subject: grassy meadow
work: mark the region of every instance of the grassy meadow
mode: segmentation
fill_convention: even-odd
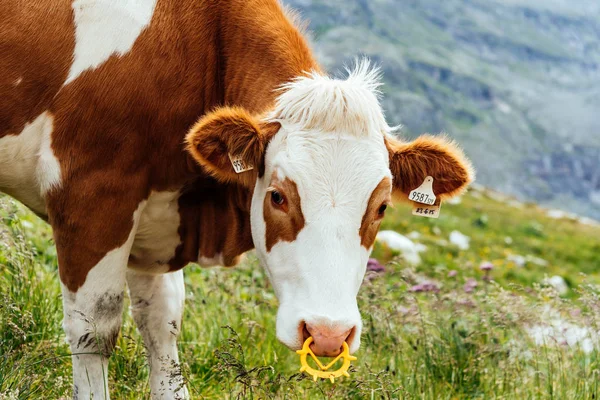
[[[186,271],[186,307],[180,343],[181,369],[193,399],[511,399],[591,399],[600,396],[600,327],[600,227],[585,224],[573,218],[551,218],[536,205],[519,203],[479,188],[463,196],[460,204],[444,204],[438,221],[411,216],[409,206],[399,205],[388,213],[382,228],[395,230],[426,246],[419,265],[409,264],[402,256],[378,243],[373,255],[385,265],[385,272],[369,272],[358,298],[364,322],[361,348],[351,369],[351,378],[317,382],[299,373],[299,357],[275,339],[275,315],[277,302],[263,272],[252,254],[238,267],[232,269],[188,267]],[[55,249],[48,226],[9,197],[0,197],[0,399],[52,399],[71,398],[71,363],[61,326],[62,310]],[[124,324],[109,370],[112,399],[149,399],[149,390],[144,347],[126,308],[123,315]],[[454,229],[470,237],[470,248],[461,250],[448,239]],[[546,281],[552,276],[561,276],[566,284],[561,293]]]

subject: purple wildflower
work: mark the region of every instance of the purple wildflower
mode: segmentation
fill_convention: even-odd
[[[457,275],[457,271],[455,270],[451,270],[449,271],[447,276],[450,278],[455,277]]]
[[[368,261],[367,266],[367,271],[380,272],[385,272],[385,268],[378,260],[374,258],[370,258]]]
[[[469,307],[475,307],[475,305],[472,300],[466,299],[459,299],[456,303],[462,306]]]
[[[421,283],[416,285],[415,285],[410,288],[409,289],[410,292],[439,292],[440,289],[436,283],[429,281],[425,281]]]
[[[367,271],[366,276],[365,274],[364,281],[366,282],[370,282],[378,278],[379,274],[374,272]]]
[[[491,262],[487,261],[483,262],[482,262],[479,267],[481,271],[486,271],[486,272],[491,270],[495,267],[494,266]]]
[[[463,288],[466,293],[472,293],[473,291],[477,286],[478,285],[476,280],[473,278],[469,278],[465,284],[464,284]]]

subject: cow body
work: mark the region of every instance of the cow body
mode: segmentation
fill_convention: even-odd
[[[252,247],[249,226],[249,196],[219,186],[184,152],[184,138],[190,126],[209,109],[229,103],[242,105],[255,112],[262,112],[275,100],[274,87],[316,66],[306,46],[275,2],[141,0],[137,1],[37,0],[28,2],[2,1],[0,80],[0,191],[15,197],[52,224],[59,255],[59,269],[65,297],[65,328],[74,352],[101,350],[108,354],[118,330],[118,313],[98,318],[98,311],[109,299],[120,309],[122,287],[127,276],[123,264],[130,265],[129,281],[164,279],[143,274],[178,270],[191,260],[206,265],[234,265],[239,255]],[[163,314],[145,334],[145,343],[158,342],[151,337],[152,329],[165,337],[165,349],[152,349],[149,359],[163,357],[177,358],[170,332],[169,321],[180,321],[181,303],[169,308],[159,303],[135,314],[138,320],[148,313]],[[99,362],[88,355],[74,358],[75,389],[82,399],[105,391]],[[282,45],[263,46],[283,34],[298,42],[299,61],[291,64]],[[159,366],[152,369],[153,393],[159,386],[166,397],[174,394],[163,388],[178,387],[178,383],[169,386]],[[90,325],[77,319],[76,310],[98,320],[97,335],[105,337],[105,344],[95,345]],[[183,296],[180,283],[164,286],[157,283],[156,290],[172,297]],[[132,296],[143,298],[152,286],[129,283],[129,287],[140,287]],[[83,382],[87,370],[93,377],[91,382]],[[108,276],[115,284],[98,284]],[[223,20],[229,22],[229,32],[222,29]],[[269,60],[260,64],[254,61],[258,58]],[[89,308],[83,301],[98,305]]]
[[[459,192],[472,178],[470,166],[456,147],[447,140],[428,138],[410,145],[393,141],[377,100],[377,76],[362,66],[344,82],[323,76],[301,34],[275,0],[30,0],[4,0],[0,5],[0,184],[0,190],[18,199],[51,224],[57,249],[64,308],[64,329],[73,354],[74,398],[109,397],[105,371],[120,328],[124,285],[129,287],[133,315],[147,347],[153,398],[178,398],[188,396],[180,376],[172,373],[178,362],[176,338],[180,328],[184,296],[182,267],[192,261],[204,265],[235,265],[243,253],[255,247],[281,301],[276,328],[280,341],[297,349],[308,334],[314,336],[316,353],[334,354],[346,339],[354,352],[360,340],[360,317],[355,299],[380,220],[392,190],[406,194],[428,175],[436,175],[436,193],[442,198]],[[242,155],[255,169],[236,175],[229,160],[230,155]],[[320,285],[330,288],[333,281],[340,287],[324,299]]]
[[[139,235],[133,241],[132,264],[140,268],[166,271],[176,269],[191,261],[214,264],[230,261],[249,248],[240,248],[238,254],[230,254],[224,259],[219,244],[201,246],[187,242],[182,247],[181,230],[190,236],[199,226],[181,226],[179,204],[180,196],[194,190],[194,185],[211,191],[211,181],[184,152],[183,141],[189,127],[208,110],[223,104],[240,104],[254,112],[265,111],[275,98],[274,87],[315,67],[307,48],[299,48],[307,60],[291,66],[286,53],[263,47],[253,53],[252,44],[273,41],[281,32],[271,30],[261,20],[273,14],[292,37],[300,37],[273,2],[186,2],[141,0],[120,2],[84,1],[64,1],[4,2],[0,11],[9,17],[1,28],[5,49],[0,71],[3,81],[0,111],[0,190],[18,199],[51,222],[56,232],[65,223],[72,232],[74,220],[67,208],[105,207],[112,212],[102,217],[102,225],[119,225],[120,237],[105,246],[107,250],[124,241],[131,230],[131,221],[123,222],[143,201],[147,202],[140,218]],[[249,52],[235,54],[237,43],[232,43],[232,54],[219,55],[227,38],[219,28],[220,20],[231,20],[229,13],[237,13],[240,19],[239,32],[232,32],[233,42],[244,42]],[[106,230],[99,226],[94,234],[87,220],[71,241],[77,242]],[[212,200],[190,195],[184,200],[191,209],[194,201],[206,203]],[[269,57],[269,63],[253,66],[254,57]],[[86,263],[88,269],[97,264],[101,251]],[[66,211],[64,218],[53,218],[53,209]],[[68,284],[74,291],[86,276],[81,273],[80,280]],[[203,247],[207,254],[193,254],[194,247]],[[242,74],[253,76],[252,82],[246,82]],[[207,223],[207,228],[213,236],[215,227]],[[254,22],[251,30],[245,20]],[[257,89],[244,88],[249,83]]]

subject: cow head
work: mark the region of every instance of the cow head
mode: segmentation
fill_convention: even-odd
[[[444,137],[423,136],[410,143],[401,142],[391,136],[378,101],[378,75],[364,62],[343,81],[314,73],[298,78],[282,87],[273,111],[267,116],[254,116],[240,108],[221,108],[203,117],[192,129],[187,137],[188,149],[199,163],[220,181],[241,183],[253,191],[251,210],[252,235],[257,254],[266,270],[280,303],[277,318],[277,337],[291,349],[299,349],[308,334],[314,337],[313,352],[322,355],[337,355],[345,339],[353,352],[360,345],[361,321],[356,299],[380,223],[393,194],[404,198],[429,175],[434,177],[434,193],[443,199],[459,193],[472,179],[471,165],[457,146]],[[232,166],[230,154],[255,167],[250,171],[237,174]]]

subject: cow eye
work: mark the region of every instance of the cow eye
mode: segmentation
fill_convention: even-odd
[[[378,212],[379,216],[383,216],[385,212],[386,208],[387,210],[387,205],[385,204],[383,204],[379,207]]]
[[[275,190],[271,192],[271,199],[274,205],[280,206],[284,204],[285,200],[282,194]]]

